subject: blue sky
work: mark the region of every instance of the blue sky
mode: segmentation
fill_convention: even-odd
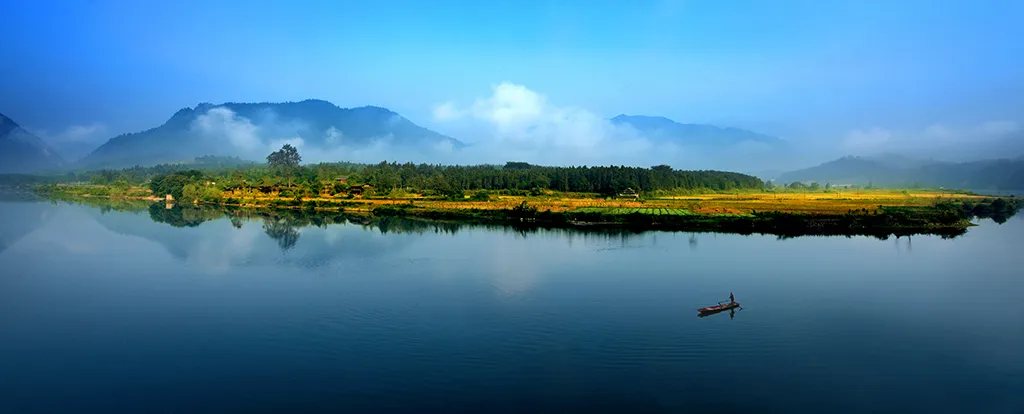
[[[159,125],[177,109],[203,102],[327,99],[341,106],[386,106],[425,126],[446,131],[431,115],[437,104],[470,101],[491,95],[495,85],[507,81],[543,95],[553,104],[583,108],[605,118],[621,113],[667,116],[679,121],[741,126],[821,146],[836,145],[853,134],[878,132],[912,139],[937,126],[948,131],[982,130],[986,124],[1020,125],[1024,95],[1024,2],[1016,1],[619,1],[509,1],[505,2],[335,1],[12,1],[5,4],[4,25],[0,26],[5,50],[0,65],[0,111],[26,126],[56,136],[75,128],[103,138]]]

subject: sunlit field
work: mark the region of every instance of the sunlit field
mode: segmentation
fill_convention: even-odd
[[[525,202],[542,211],[546,210],[555,212],[570,211],[593,212],[603,211],[613,214],[625,214],[632,212],[651,214],[741,214],[772,211],[810,213],[846,213],[852,210],[874,210],[881,206],[930,206],[943,199],[980,199],[986,197],[939,192],[906,192],[894,190],[863,190],[846,192],[773,193],[769,192],[729,195],[717,194],[671,197],[643,200],[633,200],[547,196],[533,197],[502,196],[493,201],[481,202],[414,201],[417,206],[445,209],[475,208],[480,209],[508,209]],[[372,200],[368,202],[394,203],[392,200]]]
[[[755,212],[846,213],[852,210],[875,210],[881,206],[931,206],[942,199],[984,199],[984,196],[958,194],[945,192],[914,192],[895,190],[857,190],[848,192],[812,192],[798,193],[784,192],[776,193],[772,192],[737,194],[716,194],[670,197],[641,200],[606,198],[576,194],[554,194],[538,196],[492,196],[489,201],[468,201],[435,200],[413,196],[399,199],[385,198],[357,198],[346,201],[352,204],[348,209],[371,209],[383,205],[412,204],[418,207],[433,209],[480,209],[484,210],[511,209],[524,203],[543,211],[562,212],[571,211],[619,214],[639,213],[660,215],[709,214],[747,214]],[[338,200],[332,197],[318,197],[321,201]],[[262,201],[269,201],[274,197],[265,197]]]
[[[492,194],[486,201],[473,199],[468,194],[464,200],[438,199],[411,193],[402,193],[402,197],[376,196],[351,198],[324,194],[301,199],[301,203],[316,202],[319,208],[343,208],[347,211],[371,211],[378,206],[409,205],[426,209],[449,210],[473,209],[484,210],[505,210],[514,208],[524,203],[540,211],[563,212],[600,212],[608,214],[628,214],[635,213],[659,215],[722,214],[748,214],[758,212],[778,212],[824,214],[840,214],[852,211],[874,211],[883,206],[921,207],[934,205],[940,200],[963,200],[991,198],[981,195],[972,195],[954,192],[877,189],[857,189],[859,190],[804,192],[757,192],[730,194],[706,194],[635,199],[612,198],[589,194],[549,192],[538,196],[513,196]],[[208,204],[220,204],[256,207],[277,205],[283,207],[300,205],[293,199],[276,194],[237,190],[222,192],[218,203],[204,202]],[[83,196],[157,200],[145,187],[134,187],[119,193],[113,192],[106,186],[74,186],[75,195]]]

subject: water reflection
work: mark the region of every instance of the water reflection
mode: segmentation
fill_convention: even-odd
[[[518,237],[527,238],[540,234],[557,235],[571,241],[578,236],[606,241],[618,240],[619,248],[629,248],[629,241],[645,231],[641,229],[576,227],[572,228],[551,228],[532,224],[524,225],[469,224],[453,222],[435,221],[386,216],[380,217],[334,211],[249,209],[244,208],[170,205],[131,200],[117,200],[93,198],[53,201],[90,205],[97,208],[102,216],[110,212],[147,212],[150,220],[177,228],[195,228],[206,222],[226,219],[234,229],[242,229],[246,222],[260,222],[265,235],[275,242],[282,252],[294,249],[302,237],[301,229],[307,227],[326,228],[332,225],[356,225],[368,230],[375,230],[381,234],[419,234],[428,233],[455,234],[465,229],[475,228],[514,233]],[[851,233],[842,235],[848,238],[858,235],[870,236],[883,241],[896,236],[896,249],[911,252],[911,233],[884,229],[851,229]],[[991,218],[996,223],[1005,223],[1017,211],[992,204],[996,207],[980,206],[969,212],[975,217]],[[814,234],[804,231],[795,233],[779,228],[778,240],[784,240],[807,236],[828,236],[828,234]],[[958,238],[967,232],[962,229],[944,229],[932,232],[946,239]],[[688,246],[691,251],[697,250],[699,244],[698,233],[688,233]],[[905,246],[901,246],[900,239],[907,237]]]
[[[52,208],[40,208],[39,204],[26,197],[13,197],[0,198],[0,201],[4,207],[0,214],[2,214],[0,229],[0,253],[39,227],[45,224],[50,218],[52,214]]]
[[[739,309],[735,308],[732,308],[727,311],[722,311],[706,313],[698,313],[698,318],[704,318],[717,315],[729,313],[730,319],[734,319],[736,314],[744,309],[741,306]]]
[[[596,232],[465,225],[293,211],[165,211],[119,205],[111,208],[34,204],[35,212],[1,202],[5,230],[23,220],[28,233],[0,255],[0,292],[6,293],[0,314],[0,372],[7,374],[0,411],[177,412],[293,411],[297,395],[310,405],[336,403],[331,412],[383,412],[385,402],[412,404],[451,395],[462,396],[457,408],[417,405],[418,412],[478,411],[482,407],[563,402],[560,412],[579,410],[583,402],[605,408],[619,399],[614,392],[675,404],[660,411],[684,412],[689,406],[728,407],[737,400],[750,401],[749,412],[813,412],[826,404],[849,406],[848,413],[884,406],[903,412],[1009,412],[1020,406],[1024,360],[1018,349],[1024,280],[1018,276],[1024,220],[1017,218],[1000,227],[988,221],[956,241],[914,236],[915,255],[896,255],[892,243],[909,248],[907,237],[884,243],[871,238],[808,237],[778,242],[772,237],[662,232]],[[713,318],[693,318],[691,312],[735,289],[748,306]],[[984,303],[1001,310],[982,317],[962,311],[962,303]],[[706,380],[720,377],[737,378],[738,384],[724,389]],[[700,250],[689,251],[688,241],[700,239]],[[111,397],[113,390],[133,390]]]
[[[263,228],[265,232],[271,239],[275,240],[283,251],[289,250],[295,246],[300,236],[297,225],[290,223],[288,219],[269,218],[264,220]],[[231,220],[234,224],[235,217]]]
[[[895,249],[897,253],[901,253],[905,251],[907,254],[912,253],[913,249],[912,240],[912,236],[908,236],[904,237],[895,237],[894,242]]]
[[[461,223],[423,220],[389,216],[381,217],[330,211],[294,210],[280,210],[176,206],[172,208],[164,208],[159,203],[147,207],[150,218],[155,222],[168,224],[174,227],[196,227],[205,222],[223,219],[227,219],[235,229],[242,228],[245,222],[254,221],[262,222],[262,227],[267,236],[276,241],[282,250],[292,249],[301,237],[300,229],[306,227],[326,228],[333,225],[352,225],[377,231],[381,234],[412,234],[439,233],[453,235],[467,229],[485,229],[512,233],[521,238],[528,238],[540,234],[561,235],[570,238],[579,235],[594,236],[606,240],[616,240],[620,247],[627,247],[629,241],[638,238],[643,232],[620,229],[570,229]]]

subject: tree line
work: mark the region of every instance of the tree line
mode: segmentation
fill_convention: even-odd
[[[276,191],[285,196],[310,196],[323,193],[338,194],[345,193],[354,185],[370,185],[380,194],[398,190],[433,194],[459,198],[466,192],[485,190],[527,194],[547,190],[615,195],[629,189],[642,192],[686,190],[691,191],[722,191],[764,188],[764,182],[754,176],[732,172],[705,170],[678,170],[664,164],[648,168],[624,166],[577,166],[565,167],[541,166],[520,162],[509,162],[504,165],[445,165],[386,162],[375,164],[363,164],[343,162],[300,165],[301,157],[296,149],[286,144],[282,149],[268,155],[266,164],[244,163],[214,158],[197,159],[195,163],[96,171],[67,176],[65,181],[88,182],[99,185],[146,185],[158,196],[170,193],[174,198],[190,200],[219,197],[219,192],[243,188],[269,192]]]
[[[676,170],[666,165],[660,165],[649,168],[621,166],[587,166],[559,167],[539,166],[518,162],[510,162],[503,166],[449,166],[422,164],[382,163],[365,167],[360,173],[366,183],[381,189],[407,188],[447,193],[477,190],[515,190],[548,189],[557,191],[595,193],[614,195],[628,189],[639,191],[675,190],[708,190],[761,189],[765,184],[757,177],[733,172]]]

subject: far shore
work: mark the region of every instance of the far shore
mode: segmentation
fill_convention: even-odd
[[[221,197],[180,203],[150,194],[146,188],[136,187],[113,195],[108,186],[41,186],[39,193],[52,198],[92,198],[132,200],[159,204],[166,208],[202,206],[236,209],[298,210],[360,214],[375,217],[392,217],[488,224],[504,224],[553,227],[619,228],[794,235],[810,234],[841,235],[962,234],[971,224],[971,218],[986,217],[1001,221],[1016,213],[1022,205],[1016,198],[986,196],[945,191],[863,190],[819,192],[740,192],[732,194],[703,194],[645,199],[635,198],[600,197],[590,194],[548,192],[535,196],[492,195],[485,200],[466,198],[455,200],[411,194],[400,197],[377,197],[370,195],[321,196],[298,198],[250,192],[225,192]]]

